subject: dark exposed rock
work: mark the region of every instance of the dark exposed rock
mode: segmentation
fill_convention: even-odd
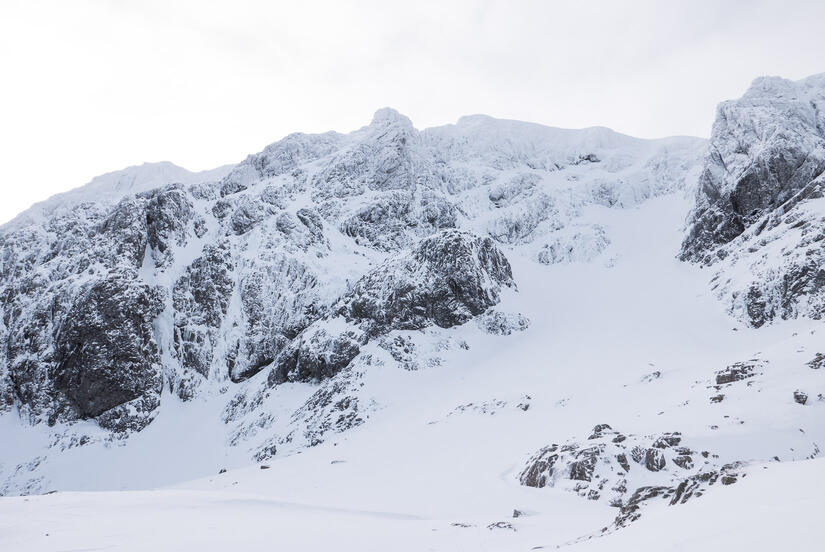
[[[120,263],[125,261],[127,265],[133,268],[138,268],[142,265],[148,242],[148,232],[146,216],[144,210],[144,202],[134,198],[122,200],[103,222],[95,229],[98,234],[105,235],[110,243],[111,250],[117,255],[108,262]]]
[[[603,447],[596,446],[580,450],[577,455],[578,459],[570,464],[570,469],[569,476],[571,480],[586,481],[591,482],[597,460],[603,451]]]
[[[680,446],[682,438],[680,433],[674,432],[648,436],[622,435],[605,423],[595,426],[585,445],[572,441],[560,446],[556,444],[543,448],[530,459],[519,477],[522,485],[540,488],[550,486],[565,488],[591,500],[605,500],[613,506],[622,507],[663,494],[671,496],[685,479],[696,478],[688,494],[698,491],[699,487],[711,479],[715,481],[719,474],[718,469],[709,462],[700,462],[701,466],[695,465],[693,458],[695,452],[688,447]],[[686,493],[687,482],[680,492],[677,501]],[[651,486],[650,481],[657,481],[657,485]]]
[[[727,474],[722,476],[721,481],[722,485],[730,485],[736,482],[738,479],[736,474]]]
[[[340,333],[319,326],[314,327],[298,336],[278,357],[276,370],[270,375],[270,385],[289,380],[316,380],[331,377],[346,367],[360,353],[360,347],[365,339],[364,335],[355,329],[346,330]]]
[[[614,433],[610,425],[606,424],[601,424],[594,426],[592,434],[588,438],[589,440],[601,438],[606,430],[611,430],[611,433]]]
[[[558,445],[554,444],[540,450],[528,464],[527,468],[521,473],[520,480],[522,485],[539,488],[543,487],[549,484],[554,473],[555,464],[559,460]]]
[[[310,446],[314,446],[324,441],[329,434],[340,433],[361,425],[366,421],[373,406],[363,399],[360,393],[364,371],[380,363],[370,355],[363,355],[329,380],[325,380],[314,394],[310,396],[305,403],[291,415],[291,424],[294,428],[283,441],[293,443],[300,440]]]
[[[678,446],[681,441],[681,434],[677,432],[673,433],[666,433],[661,436],[655,440],[652,446],[661,449]]]
[[[260,222],[264,219],[267,214],[264,206],[261,202],[255,201],[247,196],[245,196],[238,201],[234,210],[230,218],[230,227],[232,232],[237,235],[241,235],[247,233]]]
[[[795,390],[797,391],[794,391],[793,396],[795,402],[801,405],[805,405],[808,399],[808,395],[804,392],[799,390]]]
[[[627,457],[625,453],[621,453],[616,455],[616,459],[620,466],[627,472],[630,470],[630,466]]]
[[[597,163],[601,161],[596,154],[592,153],[587,154],[582,154],[578,156],[578,158],[574,164],[589,163]]]
[[[691,227],[682,247],[682,259],[704,260],[719,246],[730,242],[764,214],[778,207],[802,190],[825,169],[825,138],[816,123],[818,105],[806,98],[798,84],[776,78],[764,78],[756,80],[741,100],[724,102],[719,106],[712,134],[710,151],[699,183],[696,206],[691,216]]]
[[[758,78],[741,99],[720,104],[714,125],[710,148],[699,183],[695,206],[689,218],[689,229],[680,253],[681,259],[717,266],[715,290],[729,301],[731,312],[752,326],[759,327],[774,320],[807,316],[818,319],[825,316],[825,252],[822,241],[825,229],[825,219],[819,214],[825,191],[825,133],[821,122],[825,116],[825,83],[819,75],[802,81],[792,82],[777,78]],[[783,243],[781,255],[766,252],[767,244]]]
[[[684,479],[675,484],[654,486],[644,486],[635,490],[625,503],[620,506],[619,512],[611,526],[603,528],[602,533],[621,528],[627,526],[641,517],[641,510],[650,500],[657,499],[667,500],[669,505],[683,504],[695,497],[700,497],[708,487],[714,485],[720,478],[723,485],[729,485],[735,483],[740,475],[735,470],[740,468],[741,464],[726,464],[720,468],[707,471],[702,471]]]
[[[647,469],[654,472],[659,471],[665,467],[666,461],[664,456],[661,451],[650,448],[646,450],[644,464]]]
[[[642,437],[629,434],[624,442],[616,443],[612,437],[620,434],[605,424],[596,425],[585,447],[573,440],[561,446],[555,444],[543,448],[530,460],[520,476],[520,481],[523,485],[535,487],[551,486],[564,488],[590,500],[607,500],[610,505],[620,509],[612,525],[601,530],[603,534],[628,525],[641,517],[641,508],[654,499],[666,500],[669,505],[683,504],[692,498],[701,496],[707,488],[720,481],[723,486],[733,484],[744,474],[739,473],[743,463],[715,464],[708,459],[696,467],[693,459],[694,451],[681,445],[681,433],[674,432]],[[705,458],[711,458],[710,452],[704,451],[700,454]]]
[[[757,374],[756,369],[759,365],[759,361],[750,361],[748,362],[737,362],[716,373],[715,380],[717,386],[729,384],[753,377]]]
[[[492,530],[503,529],[507,530],[516,531],[516,530],[511,523],[501,521],[492,523],[487,526],[487,530]]]
[[[808,366],[813,369],[821,369],[825,364],[825,354],[818,352],[812,360],[807,363]]]
[[[156,266],[164,266],[171,261],[171,248],[173,244],[181,246],[185,244],[187,236],[187,225],[195,216],[192,203],[179,184],[168,187],[143,194],[147,201],[145,212],[148,244],[153,250]]]
[[[83,417],[95,417],[109,409],[145,395],[159,393],[161,384],[158,350],[152,334],[152,320],[162,311],[162,298],[157,290],[135,282],[127,277],[121,277],[92,282],[79,293],[71,314],[65,321],[56,339],[55,387],[70,399]]]
[[[328,314],[305,329],[279,354],[269,378],[270,385],[289,380],[304,380],[330,377],[348,365],[369,340],[393,330],[412,330],[434,325],[446,328],[462,324],[498,302],[502,286],[514,286],[509,263],[489,238],[480,238],[465,232],[447,230],[422,240],[417,247],[407,254],[389,260],[363,277],[330,310]]]
[[[678,466],[688,470],[693,467],[693,461],[691,456],[687,455],[680,455],[673,459],[674,464]]]
[[[419,369],[419,364],[417,361],[417,357],[415,344],[411,336],[396,335],[393,339],[382,339],[380,342],[381,347],[388,351],[395,361],[405,370],[412,371]]]

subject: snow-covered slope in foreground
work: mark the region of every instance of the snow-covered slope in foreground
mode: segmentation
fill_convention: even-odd
[[[219,417],[219,396],[205,392],[185,404],[166,400],[154,422],[123,445],[74,447],[50,458],[40,472],[59,492],[51,495],[0,498],[0,550],[106,549],[121,550],[272,550],[524,550],[570,544],[571,550],[732,549],[770,550],[814,545],[825,464],[816,457],[825,438],[825,371],[810,363],[821,349],[822,322],[799,319],[756,330],[735,323],[709,290],[702,269],[675,259],[689,202],[679,193],[652,199],[631,210],[588,205],[581,221],[601,224],[612,240],[602,262],[543,265],[518,254],[510,258],[518,292],[505,291],[497,309],[522,313],[532,321],[526,330],[507,336],[490,335],[473,322],[436,332],[392,332],[389,337],[413,334],[418,354],[440,359],[411,371],[377,363],[360,376],[358,397],[377,411],[368,422],[313,447],[274,456],[262,466],[248,465],[249,457],[209,436],[225,431]],[[586,501],[561,480],[540,489],[521,485],[518,478],[536,452],[551,443],[586,442],[597,424],[607,424],[627,437],[679,432],[697,469],[739,462],[736,478],[703,487],[704,495],[674,506],[656,497],[642,504],[644,516],[626,529],[612,530],[618,511],[604,496]],[[3,426],[4,441],[18,444],[17,451],[4,451],[4,461],[30,457],[39,444],[32,434],[45,428]],[[674,465],[655,472],[633,462],[627,473],[634,487],[670,485]],[[275,414],[295,408],[288,402],[310,383],[280,384],[269,399]],[[752,367],[742,379],[726,378],[724,370],[738,362]],[[593,480],[615,475],[607,460],[598,462]],[[445,339],[467,346],[440,349]],[[181,484],[194,473],[214,474]],[[68,492],[120,489],[125,492]]]
[[[530,550],[555,547],[538,545],[574,534],[587,510],[573,499],[555,501],[542,516],[519,518],[518,531],[492,531],[482,527],[461,527],[440,519],[399,512],[378,512],[287,502],[264,495],[216,491],[160,490],[111,493],[66,493],[45,496],[9,498],[0,503],[0,543],[8,550],[30,551],[49,550],[197,550],[205,552],[233,549],[244,550],[345,550],[444,551],[465,550]],[[636,552],[641,550],[727,552],[731,550],[818,550],[822,539],[815,529],[820,524],[821,498],[825,488],[825,460],[819,459],[796,463],[755,466],[752,475],[740,485],[674,511],[662,509],[621,533],[571,546],[571,552]]]

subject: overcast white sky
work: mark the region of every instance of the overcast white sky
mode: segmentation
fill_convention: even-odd
[[[602,125],[642,138],[679,134],[708,136],[717,102],[741,95],[754,77],[768,73],[796,79],[825,70],[825,1],[518,1],[260,1],[74,1],[0,0],[0,150],[2,189],[0,223],[37,201],[87,182],[95,175],[148,161],[169,160],[195,171],[236,161],[293,131],[351,130],[368,123],[377,107],[392,106],[410,117],[418,128],[454,122],[460,115],[478,113],[573,128]]]

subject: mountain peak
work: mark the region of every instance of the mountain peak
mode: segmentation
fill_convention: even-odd
[[[385,107],[377,110],[374,115],[372,120],[370,126],[379,126],[400,125],[412,128],[412,123],[410,119],[393,108]]]

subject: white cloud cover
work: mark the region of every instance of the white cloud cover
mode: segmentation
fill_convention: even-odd
[[[351,130],[367,123],[376,108],[389,105],[410,116],[418,128],[453,122],[463,114],[480,113],[565,127],[607,126],[632,135],[651,137],[675,134],[708,135],[717,102],[740,95],[755,76],[772,73],[794,79],[825,70],[824,2],[816,1],[627,1],[554,2],[550,1],[286,2],[143,1],[139,2],[4,0],[0,7],[0,145],[4,172],[0,221],[7,220],[33,202],[84,183],[97,174],[148,161],[169,160],[196,171],[235,161],[292,131]]]

